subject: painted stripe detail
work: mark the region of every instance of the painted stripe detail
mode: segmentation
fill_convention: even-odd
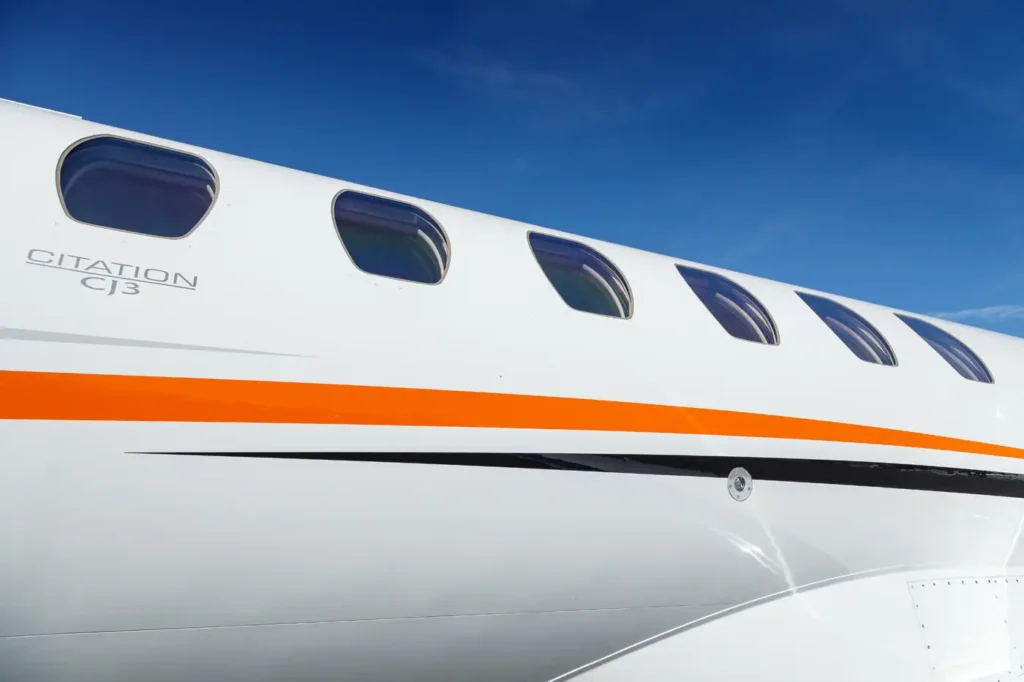
[[[114,346],[176,350],[230,353],[287,357],[308,357],[299,355],[266,351],[197,345],[100,336],[4,327],[0,327],[0,339],[32,342]]]
[[[7,371],[0,371],[0,419],[238,423],[329,424],[544,429],[750,437],[885,445],[1021,458],[1024,449],[923,433],[803,418],[701,408],[573,398],[428,389],[221,379]]]
[[[856,486],[971,494],[1024,498],[1024,475],[944,467],[851,461],[777,458],[752,458],[676,455],[562,453],[420,452],[151,452],[134,454],[210,457],[307,460],[526,469],[563,470],[567,471],[725,478],[736,467],[746,467],[755,481],[772,481]]]

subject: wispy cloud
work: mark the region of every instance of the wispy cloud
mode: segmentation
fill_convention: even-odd
[[[468,47],[456,52],[420,54],[419,61],[434,72],[455,82],[468,91],[505,107],[514,107],[516,112],[561,127],[566,125],[632,123],[675,110],[700,96],[699,88],[686,89],[675,86],[652,87],[645,89],[608,81],[600,71],[585,72],[536,67],[508,57],[496,55],[484,50]]]
[[[484,89],[489,94],[506,99],[545,97],[576,98],[584,95],[584,89],[580,83],[568,76],[548,70],[536,70],[513,65],[505,61],[479,54],[469,54],[457,57],[444,54],[426,54],[421,56],[422,61],[440,73],[454,78],[468,85]]]
[[[1024,24],[1019,14],[1010,14],[999,21],[992,21],[992,17],[977,19],[960,16],[958,22],[951,21],[958,14],[937,12],[927,3],[914,7],[886,1],[843,0],[839,3],[855,16],[868,20],[883,51],[903,68],[932,85],[942,89],[981,111],[985,111],[1003,131],[1017,137],[1024,135],[1024,93],[1015,59],[991,59],[990,55],[1013,53]],[[981,29],[985,33],[985,46],[965,50],[964,45],[973,45],[973,38]]]
[[[750,260],[759,256],[765,251],[771,249],[787,239],[797,228],[797,222],[787,218],[780,217],[763,223],[751,230],[736,234],[731,246],[717,258],[717,263],[723,267],[735,269],[741,268]]]
[[[988,322],[1024,319],[1024,305],[996,305],[984,307],[973,308],[950,312],[932,313],[932,316],[953,321],[970,320]]]

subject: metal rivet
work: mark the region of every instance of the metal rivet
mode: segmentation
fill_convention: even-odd
[[[735,501],[744,501],[751,495],[753,486],[753,480],[749,472],[740,466],[732,470],[729,475],[727,481],[727,488],[730,495]]]

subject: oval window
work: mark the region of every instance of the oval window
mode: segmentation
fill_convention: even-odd
[[[971,349],[947,332],[921,319],[897,313],[896,316],[904,322],[930,346],[951,366],[964,378],[984,383],[994,383],[994,379],[983,362]]]
[[[106,136],[88,139],[76,145],[65,154],[59,169],[59,187],[62,203],[68,215],[79,222],[136,233],[167,238],[180,238],[190,233],[210,211],[217,195],[218,186],[215,172],[205,161],[193,155],[125,139]]]
[[[431,284],[440,283],[449,266],[450,250],[448,238],[437,222],[422,210],[410,204],[352,191],[343,191],[335,198],[333,210],[335,226],[344,247],[357,267],[367,273],[409,281]]]
[[[567,305],[576,310],[623,319],[631,317],[633,308],[632,296],[624,276],[606,257],[590,247],[574,241],[538,233],[529,233],[529,242],[534,255],[541,268],[553,287]]]
[[[822,297],[797,291],[797,294],[856,356],[862,360],[879,365],[896,366],[896,357],[890,346],[877,329],[861,316],[835,301]]]
[[[722,276],[711,272],[677,264],[678,271],[707,309],[730,335],[740,339],[768,345],[779,345],[779,336],[775,324],[767,310],[753,295],[741,286]]]

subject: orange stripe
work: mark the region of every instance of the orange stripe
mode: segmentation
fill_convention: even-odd
[[[714,435],[807,440],[898,446],[1022,458],[1024,449],[921,433],[836,422],[744,412],[587,399],[424,389],[220,379],[0,371],[0,419],[248,423],[330,424],[549,429]]]

